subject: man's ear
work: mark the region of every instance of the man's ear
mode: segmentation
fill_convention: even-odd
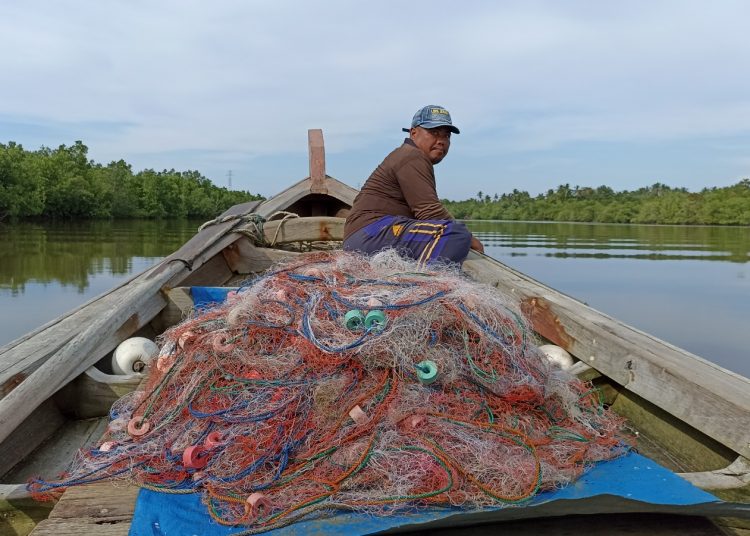
[[[411,127],[409,132],[410,134],[410,138],[413,140],[417,132],[417,127]]]

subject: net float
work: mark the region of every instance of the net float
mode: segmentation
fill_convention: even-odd
[[[128,422],[127,429],[129,435],[133,437],[139,437],[145,435],[150,429],[150,423],[146,420],[141,420],[137,418],[133,418]]]
[[[183,452],[182,458],[183,464],[186,468],[200,469],[206,466],[208,462],[208,456],[206,450],[203,446],[195,445],[186,448]]]
[[[159,348],[154,342],[147,338],[143,337],[132,337],[120,343],[115,350],[112,357],[112,369],[114,373],[119,375],[138,374],[142,373],[148,364],[150,364],[159,353]]]

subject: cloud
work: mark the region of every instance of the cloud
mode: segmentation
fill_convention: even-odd
[[[329,154],[362,154],[398,142],[400,130],[419,106],[431,102],[447,106],[462,129],[466,152],[475,158],[558,149],[583,142],[664,142],[750,135],[750,71],[745,67],[750,48],[744,26],[750,15],[750,3],[729,1],[709,6],[701,2],[632,2],[617,4],[594,2],[380,2],[367,5],[340,0],[323,4],[291,1],[242,3],[182,1],[110,3],[75,0],[63,3],[32,1],[6,5],[0,24],[1,70],[4,82],[0,90],[0,135],[30,144],[58,136],[61,144],[84,138],[96,160],[139,158],[157,167],[181,167],[186,160],[205,172],[224,177],[227,166],[241,168],[303,152],[306,128],[323,127]]]

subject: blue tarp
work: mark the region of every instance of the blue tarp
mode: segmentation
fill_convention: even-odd
[[[226,299],[228,292],[234,289],[226,287],[191,287],[191,295],[193,299],[194,306],[198,309],[208,308],[214,305],[222,303]]]
[[[623,457],[596,465],[573,484],[565,488],[541,493],[522,506],[476,510],[466,510],[455,508],[431,508],[406,514],[381,517],[347,512],[328,518],[300,521],[289,526],[267,532],[271,535],[292,535],[299,536],[313,534],[346,536],[372,534],[392,528],[409,526],[415,530],[428,523],[431,528],[496,522],[529,517],[588,513],[653,512],[680,513],[690,515],[738,515],[736,508],[745,508],[744,515],[750,515],[750,505],[734,505],[723,502],[649,459],[636,453],[629,453]],[[220,526],[211,520],[198,493],[177,495],[141,490],[138,498],[130,532],[130,536],[183,535],[221,536],[241,533],[245,529]]]
[[[300,521],[290,526],[267,532],[273,535],[358,535],[371,534],[398,527],[433,528],[497,522],[523,518],[562,515],[629,512],[658,512],[694,515],[714,515],[750,516],[750,505],[727,503],[700,489],[653,461],[632,451],[623,457],[596,465],[573,484],[562,489],[540,493],[524,505],[473,510],[453,508],[428,508],[405,514],[380,517],[348,512],[341,513],[333,517]],[[247,529],[219,525],[211,519],[199,493],[183,494],[170,494],[141,489],[138,497],[130,532],[130,536],[182,535],[221,536],[241,533]],[[229,289],[209,287],[192,287],[192,296],[197,307],[206,307],[224,300]]]

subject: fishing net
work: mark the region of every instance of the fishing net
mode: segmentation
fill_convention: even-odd
[[[540,491],[570,484],[592,463],[617,457],[627,449],[622,419],[604,409],[596,390],[549,363],[534,344],[532,333],[516,305],[494,289],[470,280],[453,267],[422,268],[389,250],[369,258],[344,252],[307,254],[277,266],[229,295],[225,303],[200,311],[162,335],[160,357],[152,364],[146,389],[126,395],[113,406],[108,430],[98,447],[82,451],[60,481],[33,480],[28,487],[39,498],[56,496],[66,487],[106,479],[128,479],[143,487],[175,493],[200,492],[211,516],[220,524],[248,526],[249,530],[267,530],[307,516],[354,510],[382,515],[428,505],[477,507],[522,504]]]

